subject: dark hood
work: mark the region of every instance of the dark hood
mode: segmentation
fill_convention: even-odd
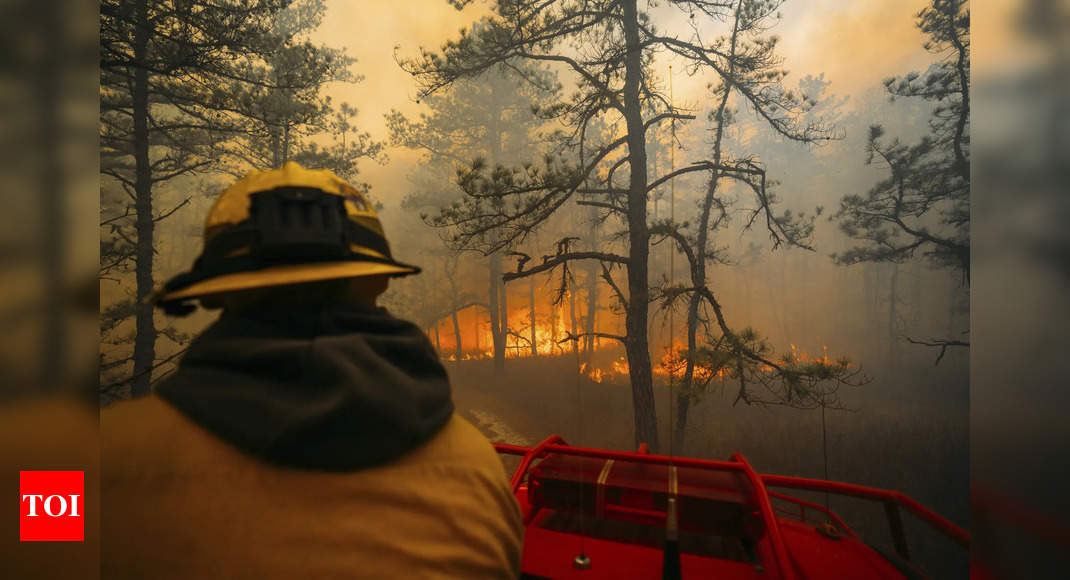
[[[285,466],[336,471],[359,469],[386,463],[432,437],[452,415],[453,407],[447,375],[427,337],[413,324],[395,318],[382,309],[337,306],[324,309],[301,309],[245,315],[227,314],[193,341],[175,373],[159,384],[157,393],[181,412],[231,444],[265,460]]]

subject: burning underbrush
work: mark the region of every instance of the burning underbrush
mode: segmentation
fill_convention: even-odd
[[[515,348],[504,351],[507,359],[524,359],[537,358],[553,360],[566,364],[573,361],[580,375],[595,383],[627,383],[629,376],[629,364],[622,348],[605,346],[594,349],[589,352],[573,352],[567,348],[546,349],[546,354],[541,353],[535,358],[529,349]],[[824,345],[821,356],[814,357],[791,343],[789,351],[775,361],[776,367],[770,364],[748,361],[746,371],[762,373],[771,376],[779,372],[831,377],[839,371],[849,371],[854,365],[846,359],[834,359],[828,355],[828,347]],[[692,375],[694,382],[702,384],[738,377],[742,364],[735,353],[702,347],[696,354]],[[683,381],[687,371],[687,350],[683,348],[665,349],[665,354],[653,364],[654,383],[666,385]],[[446,362],[489,360],[493,358],[493,351],[466,351],[459,360],[453,352],[443,357]]]
[[[838,405],[835,392],[839,385],[858,385],[868,380],[850,361],[830,357],[828,346],[822,346],[820,355],[813,356],[792,344],[778,356],[765,338],[750,328],[743,328],[729,335],[700,342],[690,360],[684,337],[659,337],[651,344],[653,384],[658,388],[686,386],[687,396],[697,399],[714,387],[728,387],[737,393],[736,402],[785,404],[803,408]],[[630,362],[618,337],[623,336],[624,328],[605,327],[602,318],[592,329],[582,330],[589,321],[569,314],[570,308],[550,305],[543,309],[536,308],[533,298],[531,307],[511,309],[496,334],[484,309],[471,307],[439,321],[431,330],[430,334],[444,361],[458,364],[492,365],[496,348],[507,364],[542,361],[590,383],[623,386],[630,385]]]

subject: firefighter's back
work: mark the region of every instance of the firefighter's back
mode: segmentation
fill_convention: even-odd
[[[485,438],[456,414],[431,439],[386,465],[346,473],[277,467],[236,449],[193,422],[162,399],[152,396],[111,406],[102,414],[103,573],[108,578],[491,578],[512,576],[519,567],[521,523],[519,511],[508,488],[501,463]]]

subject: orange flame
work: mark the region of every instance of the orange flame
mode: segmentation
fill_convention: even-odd
[[[440,320],[437,327],[432,329],[432,340],[436,341],[444,360],[452,362],[459,360],[476,360],[494,357],[493,334],[484,314],[471,311],[463,311],[458,313],[461,330],[461,338],[465,353],[459,359],[454,351],[456,343],[452,324],[448,318]],[[574,344],[566,340],[570,331],[568,314],[561,308],[548,312],[537,310],[534,338],[535,352],[538,356],[557,356],[572,353]],[[504,356],[509,359],[532,357],[531,309],[519,308],[509,312],[510,333],[505,336]],[[594,351],[616,346],[611,342],[595,339],[593,343]]]
[[[596,383],[601,383],[608,377],[612,376],[613,372],[604,370],[596,367],[589,369],[589,364],[585,362],[580,364],[579,371],[581,375],[586,375],[591,380]]]
[[[806,352],[796,348],[795,344],[791,344],[790,363],[794,364],[807,363],[815,363],[827,366],[840,365],[844,365],[847,369],[853,365],[848,361],[836,361],[830,358],[828,354],[828,349],[827,345],[823,345],[823,355],[819,358],[814,358],[809,356]]]
[[[682,381],[686,373],[686,348],[677,348],[667,352],[653,368],[653,375],[669,379],[672,382]],[[579,372],[595,382],[600,383],[613,378],[627,376],[629,372],[628,361],[622,356],[610,364],[608,368],[595,367],[586,363],[581,364]],[[788,364],[816,363],[828,366],[843,364],[850,368],[850,362],[832,360],[828,354],[828,347],[824,345],[822,357],[814,358],[792,344]],[[722,380],[730,375],[733,368],[727,365],[715,370],[707,366],[696,364],[693,369],[693,381],[704,383],[714,378]],[[760,372],[769,373],[775,370],[771,365],[762,364],[758,366]]]

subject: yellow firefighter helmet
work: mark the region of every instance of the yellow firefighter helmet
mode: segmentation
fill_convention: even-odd
[[[209,212],[205,226],[203,250],[190,271],[174,277],[155,293],[153,301],[170,310],[181,311],[183,301],[220,293],[274,286],[371,275],[401,276],[418,273],[420,269],[393,259],[379,219],[373,207],[362,193],[328,170],[309,170],[291,161],[278,169],[252,172],[221,193]]]

